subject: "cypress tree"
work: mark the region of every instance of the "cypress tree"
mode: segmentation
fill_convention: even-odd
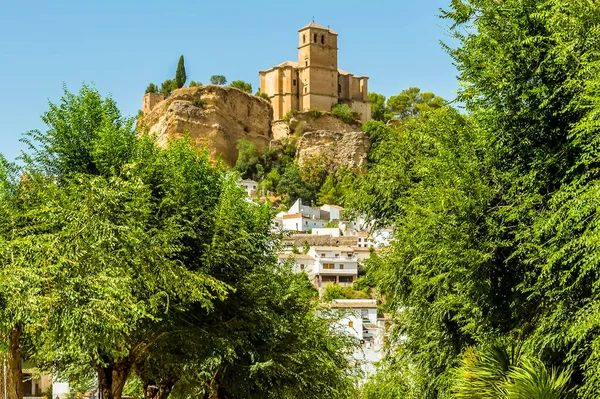
[[[182,54],[179,59],[178,65],[177,67],[175,80],[176,82],[177,88],[182,88],[184,85],[187,79],[184,63],[184,57]]]

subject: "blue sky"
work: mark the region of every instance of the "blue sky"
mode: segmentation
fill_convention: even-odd
[[[24,147],[19,141],[22,133],[32,129],[45,130],[39,116],[48,109],[48,101],[59,102],[64,82],[70,91],[77,92],[83,83],[93,83],[103,95],[112,95],[125,115],[135,115],[141,106],[141,97],[149,82],[159,83],[174,76],[179,55],[185,55],[187,78],[206,83],[212,74],[224,74],[229,81],[239,79],[251,82],[255,91],[258,84],[258,71],[287,60],[297,60],[297,30],[311,21],[330,27],[338,33],[339,67],[349,72],[370,77],[368,90],[391,96],[412,85],[453,100],[457,88],[456,73],[451,60],[438,44],[440,40],[448,42],[447,22],[438,18],[440,8],[448,7],[450,0],[295,1],[204,1],[70,0],[0,0],[0,111],[0,152],[13,161]]]

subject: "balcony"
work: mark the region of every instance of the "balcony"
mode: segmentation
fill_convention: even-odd
[[[331,269],[325,269],[321,266],[316,273],[316,274],[327,275],[339,275],[352,276],[357,275],[358,271],[357,268],[353,268],[337,269],[339,268]]]

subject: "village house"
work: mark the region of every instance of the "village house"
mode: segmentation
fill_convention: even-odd
[[[249,198],[255,198],[257,195],[258,186],[258,182],[257,182],[253,180],[243,180],[239,181],[239,183],[244,189],[246,192]]]
[[[308,254],[312,256],[315,261],[312,276],[313,283],[321,294],[327,285],[332,284],[338,284],[341,286],[351,286],[358,276],[358,259],[351,247],[337,246],[314,246],[309,249]]]
[[[357,339],[359,343],[359,348],[353,354],[354,359],[365,374],[365,378],[376,371],[375,364],[383,358],[385,346],[387,341],[388,319],[382,314],[378,314],[376,300],[372,299],[334,299],[331,303],[324,305],[336,312],[339,318],[336,323],[336,328]]]

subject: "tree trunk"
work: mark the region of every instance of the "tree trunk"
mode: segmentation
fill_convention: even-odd
[[[123,389],[129,375],[131,368],[131,361],[127,358],[118,361],[106,367],[101,367],[97,366],[96,369],[98,374],[99,388],[101,395],[101,399],[121,399]]]
[[[180,379],[176,377],[172,377],[161,381],[159,389],[158,398],[159,399],[167,399],[171,392],[173,387],[177,381]]]
[[[22,326],[18,324],[12,327],[10,335],[9,350],[6,357],[6,376],[5,385],[6,389],[5,394],[6,399],[23,399],[23,379],[21,359],[21,346]]]

